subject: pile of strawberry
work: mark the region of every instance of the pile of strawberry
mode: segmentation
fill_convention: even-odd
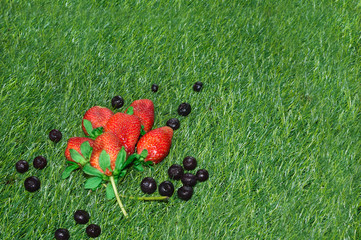
[[[154,119],[154,105],[152,101],[148,99],[135,100],[124,112],[118,112],[114,114],[110,109],[103,107],[95,106],[86,111],[82,121],[82,128],[86,137],[73,137],[68,140],[65,156],[69,165],[62,174],[62,178],[67,179],[73,170],[80,168],[85,174],[90,176],[85,183],[85,188],[94,190],[99,187],[106,185],[106,194],[108,199],[116,198],[119,205],[123,213],[127,218],[127,214],[117,192],[116,183],[124,177],[129,169],[131,167],[139,171],[143,171],[145,166],[149,166],[160,162],[168,155],[171,145],[173,134],[173,128],[166,126],[152,130]],[[159,197],[159,199],[165,199],[168,197]]]

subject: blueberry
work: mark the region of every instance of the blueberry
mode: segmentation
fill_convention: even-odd
[[[158,188],[159,192],[160,195],[162,196],[166,196],[170,197],[172,196],[174,192],[174,188],[173,184],[169,181],[165,181],[161,183]]]
[[[180,121],[176,118],[173,118],[169,119],[166,123],[166,125],[170,127],[174,130],[177,130],[180,126]]]
[[[117,109],[122,107],[124,104],[124,99],[120,96],[116,96],[112,98],[111,103],[113,107],[113,108]]]
[[[197,92],[200,92],[203,86],[203,83],[199,81],[197,81],[193,86],[193,90]]]
[[[49,134],[49,139],[54,142],[56,143],[60,141],[62,138],[62,134],[59,130],[55,129],[54,129],[50,131]]]
[[[58,240],[68,240],[70,237],[69,231],[67,229],[63,228],[60,228],[56,230],[55,233],[55,239]]]
[[[157,84],[153,84],[151,88],[151,89],[153,92],[157,92],[158,90],[158,85]]]
[[[141,183],[141,189],[144,193],[151,194],[155,192],[157,188],[157,186],[156,181],[151,177],[147,177],[143,179]]]
[[[176,180],[180,180],[182,176],[184,173],[184,171],[181,165],[175,164],[173,164],[168,170],[168,174],[170,178]]]
[[[83,210],[77,210],[74,214],[74,220],[79,224],[84,224],[88,223],[90,217],[88,212]]]
[[[177,194],[180,199],[188,201],[192,197],[193,193],[193,188],[189,186],[184,186],[180,187],[177,191]]]
[[[190,173],[186,173],[182,176],[181,180],[183,184],[183,185],[192,187],[196,185],[197,181],[196,176]]]
[[[183,161],[183,165],[186,170],[192,170],[196,168],[197,166],[197,162],[195,158],[190,156],[186,156],[188,157],[185,157]]]
[[[97,237],[101,234],[101,230],[100,226],[99,226],[95,224],[89,224],[91,225],[87,226],[86,231],[87,235],[92,238],[96,238]]]
[[[37,156],[33,161],[33,166],[38,169],[42,169],[46,167],[47,163],[47,161],[45,157],[43,156]]]
[[[198,81],[194,84],[197,85],[203,86],[203,83],[199,81]]]
[[[17,171],[17,172],[21,173],[25,173],[27,170],[28,172],[29,166],[28,162],[24,160],[21,160],[17,162],[15,166],[15,167]]]
[[[189,114],[191,111],[191,105],[188,103],[181,103],[178,108],[178,111],[179,115],[184,116],[190,115]]]
[[[26,178],[24,182],[24,186],[26,190],[30,192],[34,192],[38,190],[40,187],[40,181],[37,177],[33,176]]]
[[[207,180],[208,180],[209,176],[209,175],[208,171],[204,169],[201,169],[197,171],[196,176],[196,177],[199,182],[203,182]]]

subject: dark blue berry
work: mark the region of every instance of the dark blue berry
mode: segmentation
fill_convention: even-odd
[[[190,114],[191,110],[191,105],[188,103],[183,103],[179,105],[178,110],[179,115],[184,116],[186,116]]]
[[[168,170],[168,174],[170,178],[176,180],[180,180],[182,176],[184,173],[183,167],[182,166],[177,164],[173,164]]]
[[[20,173],[25,173],[27,170],[28,172],[29,166],[28,162],[24,160],[21,160],[17,162],[15,168],[16,166],[16,170]]]
[[[56,143],[60,141],[62,138],[62,134],[59,130],[55,129],[54,129],[50,131],[49,134],[49,139],[54,142]]]
[[[162,196],[166,196],[170,197],[172,196],[174,192],[174,188],[173,184],[169,181],[165,181],[161,183],[158,188],[159,194]]]
[[[143,179],[141,183],[141,189],[144,193],[151,194],[155,192],[157,188],[157,186],[156,181],[151,177],[147,177]]]
[[[196,168],[197,166],[197,162],[195,158],[190,156],[186,156],[188,157],[185,157],[183,161],[183,165],[186,170],[192,170]]]
[[[58,240],[68,240],[70,238],[70,234],[68,230],[63,228],[60,228],[56,230],[55,233],[55,239]]]
[[[38,190],[39,190],[40,186],[40,181],[37,177],[33,176],[26,178],[26,180],[24,182],[24,186],[26,190],[30,192],[34,192]]]
[[[192,197],[193,193],[193,188],[189,186],[184,186],[180,187],[177,191],[177,194],[180,199],[188,201]]]
[[[120,96],[116,96],[112,98],[111,103],[113,107],[113,108],[117,109],[122,107],[124,104],[124,99]]]
[[[37,156],[33,161],[33,166],[36,168],[41,170],[42,169],[46,167],[47,165],[47,161],[45,157],[43,156]]]
[[[197,81],[193,86],[193,90],[197,92],[200,92],[203,86],[203,83],[199,81]]]
[[[169,119],[166,123],[166,125],[170,127],[174,130],[177,130],[180,126],[180,121],[176,118],[171,118],[173,119]]]
[[[151,88],[151,89],[153,92],[157,92],[158,90],[158,85],[157,84],[153,84]]]
[[[209,176],[209,175],[208,171],[204,169],[201,169],[197,171],[196,176],[196,177],[199,182],[203,182],[207,180],[208,180]]]
[[[197,181],[196,176],[190,173],[186,173],[182,176],[181,180],[183,184],[183,185],[192,187],[196,185]]]
[[[94,238],[98,237],[101,234],[101,230],[100,226],[99,226],[95,224],[91,224],[86,228],[86,232],[89,237]]]
[[[90,217],[88,212],[83,210],[77,210],[74,214],[74,220],[79,224],[84,224],[88,223]]]

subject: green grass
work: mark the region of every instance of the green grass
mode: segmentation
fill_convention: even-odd
[[[61,227],[69,229],[72,239],[87,239],[84,226],[75,224],[72,216],[75,210],[84,209],[90,212],[91,222],[102,226],[102,239],[361,239],[361,159],[360,95],[361,63],[361,5],[354,1],[198,1],[191,3],[183,1],[95,1],[3,1],[0,10],[0,110],[1,114],[0,147],[0,239],[52,239],[55,230]],[[155,102],[155,127],[163,126],[169,118],[179,117],[182,127],[175,132],[170,155],[152,171],[141,173],[132,171],[118,188],[122,194],[142,196],[139,186],[142,177],[153,176],[159,183],[167,179],[167,168],[174,163],[180,163],[185,156],[192,155],[198,159],[199,167],[209,169],[210,181],[197,184],[193,198],[186,203],[174,196],[168,203],[144,202],[122,199],[131,218],[124,219],[115,201],[106,201],[104,188],[94,192],[83,189],[84,177],[79,171],[66,180],[59,178],[65,166],[64,151],[67,139],[73,136],[82,136],[81,119],[86,110],[96,104],[111,108],[110,99],[116,95],[122,95],[126,102],[121,112],[135,99],[148,98]],[[42,171],[31,168],[26,174],[18,174],[13,165],[22,158],[31,162],[38,155],[45,155],[50,163]],[[30,175],[38,176],[43,184],[39,192],[29,193],[24,190],[23,181]],[[182,101],[192,104],[192,113],[187,117],[177,116],[177,107]],[[55,145],[48,138],[48,132],[55,127],[63,132],[63,140]],[[192,84],[201,80],[205,86],[200,93],[193,92]],[[152,82],[160,85],[158,93],[150,92]]]

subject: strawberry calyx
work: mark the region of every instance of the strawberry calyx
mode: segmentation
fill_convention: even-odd
[[[70,165],[63,171],[61,178],[64,179],[68,178],[70,176],[71,172],[79,168],[81,168],[88,163],[93,149],[88,141],[84,141],[80,146],[80,154],[77,150],[73,149],[69,149],[70,155],[73,161],[68,161],[66,162]]]
[[[149,161],[144,161],[144,159],[148,156],[148,152],[145,148],[140,154],[135,153],[132,155],[134,155],[136,159],[133,164],[133,166],[136,170],[140,171],[144,171],[144,168],[142,167],[150,167],[152,169],[153,162]]]
[[[72,171],[73,172],[75,170],[80,168],[78,164],[74,162],[68,161],[66,162],[69,164],[63,172],[61,176],[62,179],[65,179],[69,177]]]
[[[84,188],[94,190],[98,188],[103,182],[103,184],[107,183],[106,188],[106,197],[110,200],[116,198],[117,202],[126,218],[128,215],[121,201],[116,187],[116,183],[126,175],[128,167],[133,163],[134,168],[139,171],[143,171],[144,169],[142,165],[147,166],[150,164],[143,162],[148,153],[146,149],[140,154],[132,154],[127,159],[127,154],[123,145],[119,152],[115,161],[115,165],[114,169],[111,168],[111,164],[110,155],[104,150],[100,153],[99,160],[99,166],[102,171],[98,169],[91,166],[90,163],[86,163],[82,168],[83,172],[91,177],[87,179],[85,183]]]
[[[133,115],[134,113],[134,109],[131,105],[128,109],[127,108],[125,113],[129,115]]]
[[[84,127],[86,130],[86,131],[89,135],[88,137],[94,140],[95,139],[103,133],[104,131],[103,127],[94,128],[94,130],[92,124],[89,120],[85,119],[83,119],[83,123]]]
[[[111,167],[110,156],[104,149],[101,153],[99,157],[99,165],[102,171],[96,168],[91,166],[89,162],[85,164],[82,169],[85,174],[91,176],[91,178],[88,178],[84,185],[85,189],[89,189],[94,190],[98,188],[102,182],[109,182],[112,177],[116,183],[117,182],[126,175],[128,167],[132,164],[135,169],[139,171],[144,171],[143,166],[148,166],[152,165],[148,162],[143,162],[147,155],[147,150],[143,150],[141,154],[132,154],[127,159],[126,152],[124,146],[119,152],[116,159],[114,171]],[[115,195],[109,187],[107,190],[107,199],[113,199]]]
[[[144,125],[141,125],[140,136],[141,137],[146,134],[146,130],[145,132],[144,127],[145,129]]]

